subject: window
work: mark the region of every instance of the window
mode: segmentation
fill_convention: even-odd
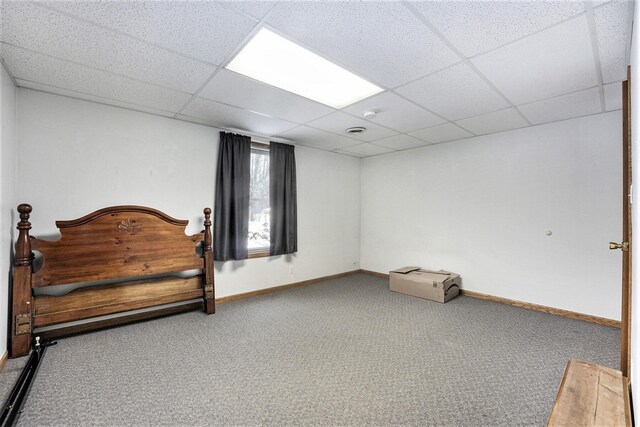
[[[269,145],[252,142],[250,169],[250,190],[249,213],[248,242],[249,257],[266,256],[269,254],[270,242],[270,211],[269,188]]]

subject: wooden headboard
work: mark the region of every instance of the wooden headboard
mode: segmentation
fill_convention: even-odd
[[[34,335],[50,338],[200,307],[208,314],[215,313],[213,259],[210,208],[204,209],[204,231],[188,237],[185,232],[188,221],[175,219],[160,211],[143,206],[117,206],[101,209],[75,220],[55,222],[61,233],[60,239],[54,241],[34,238],[29,235],[31,206],[22,203],[18,208],[20,219],[13,275],[11,357],[19,357],[29,353]],[[53,326],[139,309],[192,300],[200,298],[204,301],[183,305],[71,326]],[[35,289],[63,285],[92,283],[60,296],[35,293]],[[42,254],[41,267],[34,270],[34,250]],[[175,273],[199,269],[197,274],[187,277]],[[38,333],[38,329],[45,327],[47,332]],[[103,280],[111,283],[100,284]]]

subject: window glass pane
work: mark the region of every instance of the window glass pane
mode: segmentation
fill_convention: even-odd
[[[248,250],[264,249],[268,249],[270,245],[270,236],[269,231],[270,225],[269,192],[269,151],[260,149],[253,148],[251,154],[251,168],[249,218]]]

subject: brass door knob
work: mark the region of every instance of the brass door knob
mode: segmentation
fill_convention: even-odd
[[[620,249],[624,251],[628,251],[629,247],[629,243],[627,242],[617,243],[613,242],[609,242],[609,249],[612,250]]]

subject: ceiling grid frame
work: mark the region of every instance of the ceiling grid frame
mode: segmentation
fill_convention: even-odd
[[[533,125],[520,111],[515,104],[514,104],[482,73],[478,69],[463,53],[448,40],[441,31],[437,28],[419,11],[409,2],[404,0],[401,3],[415,15],[455,53],[461,58],[462,62],[464,62],[502,98],[508,103],[510,107],[514,108],[529,125]]]
[[[416,106],[426,111],[455,126],[460,127],[460,126],[443,116],[421,105],[420,105],[396,92],[390,87],[368,77],[364,77],[340,61],[331,58],[324,54],[297,40],[292,39],[289,35],[270,25],[265,23],[271,13],[275,7],[275,3],[268,13],[259,21],[251,32],[243,41],[225,60],[199,90],[194,96],[194,99],[214,77],[218,73],[220,69],[224,68],[235,56],[251,39],[260,28],[266,28],[314,53],[319,56],[332,62],[352,73],[359,76],[383,89],[383,93],[386,91],[392,92],[397,95]],[[363,144],[362,140],[352,138],[347,135],[345,135],[309,126],[309,123],[337,112],[342,112],[355,118],[362,119],[363,118],[343,110],[347,106],[341,109],[335,109],[331,112],[300,124],[301,125],[289,130],[292,130],[302,126],[307,126],[342,137],[353,139],[358,144]],[[418,78],[418,80],[427,76],[443,71],[465,61],[461,60],[450,66],[444,67],[426,75]],[[405,132],[400,132],[387,126],[364,119],[376,125],[390,130],[396,132],[398,135],[403,134],[410,136]],[[227,105],[253,112],[244,108],[236,106],[232,104]],[[193,100],[192,98],[182,109],[182,112]],[[332,152],[340,151],[341,149],[329,150]],[[375,140],[365,143],[374,144]],[[274,116],[269,117],[281,119],[280,117]],[[222,104],[220,101],[212,100],[213,101]],[[259,81],[257,82],[264,85],[265,83]],[[178,112],[175,117],[182,113]],[[377,146],[383,148],[387,147]]]
[[[606,111],[603,82],[601,61],[599,47],[597,37],[597,33],[594,13],[592,4],[590,0],[585,0],[584,2],[585,9],[585,13],[587,20],[593,53],[600,100],[602,113]]]
[[[531,32],[527,34],[500,45],[492,48],[467,57],[468,61],[503,48],[512,44],[516,43],[550,29],[564,24],[578,17],[586,12],[581,12],[581,13],[565,18],[555,23]],[[603,3],[592,9],[596,9],[607,3],[607,2]],[[585,3],[590,0],[584,0]]]
[[[549,97],[539,100],[531,101],[518,104],[519,107],[537,103],[549,100],[552,100],[564,97],[570,95],[576,94],[585,91],[601,87],[599,85],[595,85],[589,87],[580,89],[572,90],[572,91],[557,95]],[[564,120],[563,118],[562,120],[558,120],[560,121]]]
[[[635,1],[628,1],[627,22],[627,28],[629,28],[630,32],[629,36],[626,42],[625,51],[625,63],[629,65],[631,60],[630,56],[631,52],[631,48],[632,34],[634,29],[633,26],[634,11]],[[599,5],[599,7],[603,5]]]
[[[180,93],[187,95],[191,95],[191,93],[183,90],[177,89],[127,75],[86,64],[81,63],[76,61],[63,58],[57,56],[27,48],[19,46],[9,43],[0,41],[0,45],[6,45],[11,47],[38,55],[64,62],[76,65],[93,70],[99,71],[105,73],[148,85],[154,86],[163,89]],[[23,81],[27,79],[19,79]],[[109,97],[104,99],[110,99]],[[50,86],[52,85],[44,84]],[[113,99],[115,101],[119,100]]]
[[[69,13],[46,4],[36,4],[41,8],[54,11],[73,19],[163,50],[175,55],[204,64],[215,67],[213,71],[204,82],[194,93],[165,86],[154,82],[148,81],[67,59],[4,42],[2,43],[54,59],[106,73],[133,81],[184,94],[190,97],[177,112],[167,111],[175,119],[205,124],[225,129],[247,133],[258,137],[286,141],[290,141],[277,135],[261,135],[255,132],[216,125],[214,120],[207,121],[185,115],[184,111],[195,99],[202,98],[224,106],[275,119],[283,120],[298,124],[289,130],[307,126],[311,122],[335,113],[340,112],[394,132],[394,136],[379,138],[369,141],[352,138],[346,134],[319,129],[321,130],[353,141],[355,145],[369,144],[386,149],[390,149],[375,142],[403,135],[416,138],[408,132],[400,131],[372,120],[368,120],[353,112],[348,112],[343,109],[337,109],[307,121],[300,123],[258,111],[213,99],[201,97],[200,93],[214,78],[236,55],[260,28],[266,27],[328,60],[339,65],[344,68],[351,71],[350,67],[325,55],[294,39],[285,33],[266,24],[268,18],[280,2],[272,2],[268,11],[259,20],[257,16],[262,15],[262,11],[254,17],[252,9],[241,10],[230,3],[220,2],[223,7],[243,16],[255,24],[238,46],[230,52],[219,65],[181,52],[103,24]],[[586,11],[562,20],[485,51],[480,52],[472,56],[466,57],[439,29],[408,1],[399,2],[417,18],[461,60],[412,80],[416,81],[463,63],[467,64],[489,87],[510,105],[506,108],[512,108],[530,126],[537,126],[524,116],[518,107],[529,104],[534,102],[529,102],[516,105],[499,90],[470,60],[476,57],[498,49],[559,25],[584,14],[588,20],[593,56],[596,66],[598,92],[602,112],[606,111],[604,88],[595,21],[594,11],[610,2],[601,3],[595,7],[587,0],[583,2]],[[483,116],[490,113],[479,114],[454,120],[443,116],[422,105],[418,104],[395,91],[395,88],[382,85],[373,79],[363,77],[367,80],[376,84],[386,91],[395,95],[417,107],[434,115],[444,122],[439,124],[426,126],[413,132],[443,125],[448,123],[473,135],[462,139],[470,138],[477,135],[456,122],[458,121]],[[130,105],[132,111],[139,111],[134,107],[165,112],[161,109],[149,107],[128,101],[82,92],[45,83],[31,81],[31,83],[105,100],[104,105],[114,105],[107,102],[111,101],[117,103]],[[0,58],[5,68],[16,86],[21,87],[17,81],[29,81],[13,75],[3,58]],[[595,88],[595,86],[544,98],[544,100],[552,99]],[[627,48],[624,53],[628,62],[630,36],[627,40]],[[626,15],[629,23],[633,21],[633,12]],[[345,151],[345,147],[326,151],[338,152]],[[395,152],[413,148],[391,149]],[[633,10],[633,5],[629,1],[629,9]],[[399,87],[412,82],[408,81],[403,83]],[[364,76],[359,72],[353,72],[357,75]],[[436,142],[436,144],[445,143],[450,141]],[[569,119],[561,119],[553,121],[563,121]],[[304,141],[297,141],[303,146]],[[127,108],[120,105],[115,106],[121,108]],[[143,111],[147,113],[154,114],[153,112]],[[428,142],[426,145],[435,145]],[[60,94],[62,96],[73,96]],[[633,29],[629,24],[628,28]],[[43,90],[34,88],[33,90]]]
[[[224,68],[253,37],[262,27],[265,21],[275,6],[275,3],[268,12],[258,21],[255,24],[249,33],[245,36],[240,44],[228,54],[222,62],[217,67],[214,71],[194,93],[190,99],[184,104],[180,110],[179,109],[173,117],[176,118],[197,98],[200,92],[204,89],[220,70]]]
[[[275,5],[269,11],[258,24],[293,42],[314,53],[319,56],[332,62],[352,73],[359,76],[383,89],[383,94],[386,90],[397,95],[416,106],[427,111],[428,112],[453,125],[459,127],[456,123],[434,111],[413,101],[398,93],[392,88],[376,80],[369,77],[365,77],[360,74],[347,65],[338,60],[329,57],[323,53],[309,46],[305,43],[294,39],[292,37],[278,29],[264,22],[268,19],[270,13],[275,9]],[[448,69],[465,61],[464,59],[439,69],[411,81],[419,80],[426,77]],[[345,107],[341,109],[336,109],[332,112],[301,124],[307,127],[310,122],[340,111],[362,120],[363,118],[351,113],[344,111]],[[257,31],[258,30],[251,32],[251,34],[231,56],[225,60],[225,63],[222,68],[231,61],[237,52],[240,51]],[[392,128],[374,122],[370,120],[365,119],[364,120],[393,131],[399,134],[404,134],[410,136],[405,132],[400,132]],[[350,137],[338,133],[327,131],[323,129],[318,129],[340,136]],[[374,143],[375,140],[366,143]],[[361,139],[356,141],[362,143]],[[331,150],[332,151],[336,151],[339,149]],[[403,83],[402,86],[408,83]],[[386,148],[386,147],[379,146],[379,147]]]
[[[185,58],[191,60],[212,66],[217,66],[217,64],[200,59],[158,44],[119,30],[113,28],[75,15],[43,3],[35,2],[34,4],[38,7],[52,11],[87,24],[95,26],[104,30],[109,31],[122,36],[127,37],[132,39],[171,53]]]

